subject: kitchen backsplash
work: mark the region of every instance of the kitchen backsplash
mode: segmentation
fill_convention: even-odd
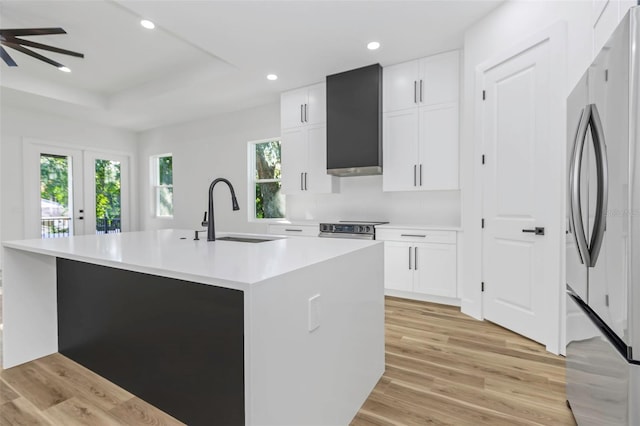
[[[460,226],[460,191],[382,192],[382,176],[365,176],[340,178],[340,193],[334,194],[319,194],[289,195],[286,199],[287,219],[292,220],[381,220],[398,223],[452,226]]]

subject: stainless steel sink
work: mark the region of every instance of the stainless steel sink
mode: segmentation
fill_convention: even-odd
[[[243,237],[225,236],[227,237],[222,237],[216,238],[216,241],[231,241],[235,242],[254,243],[258,243],[270,241],[273,241],[273,239],[256,238],[250,237]]]

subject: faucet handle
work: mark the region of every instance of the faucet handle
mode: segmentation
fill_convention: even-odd
[[[204,226],[208,226],[207,215],[207,211],[204,212],[204,217],[202,222],[201,225]]]

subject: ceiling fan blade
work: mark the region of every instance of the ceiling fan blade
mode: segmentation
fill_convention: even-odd
[[[76,57],[84,58],[84,54],[72,51],[51,46],[35,42],[28,40],[20,39],[12,37],[4,41],[30,47],[45,50]]]
[[[14,29],[0,29],[0,35],[17,36],[35,36],[39,35],[62,34],[66,34],[66,31],[62,28],[59,27],[55,28],[36,28]]]
[[[57,62],[46,57],[14,43],[5,41],[3,44],[13,49],[35,58],[59,68],[65,66],[62,64]]]
[[[18,64],[15,62],[4,48],[0,46],[0,56],[8,66],[14,67]]]

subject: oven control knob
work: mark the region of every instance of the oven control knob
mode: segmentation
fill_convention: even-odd
[[[369,226],[366,226],[365,228],[365,232],[370,233],[372,229],[371,228],[373,227]]]

